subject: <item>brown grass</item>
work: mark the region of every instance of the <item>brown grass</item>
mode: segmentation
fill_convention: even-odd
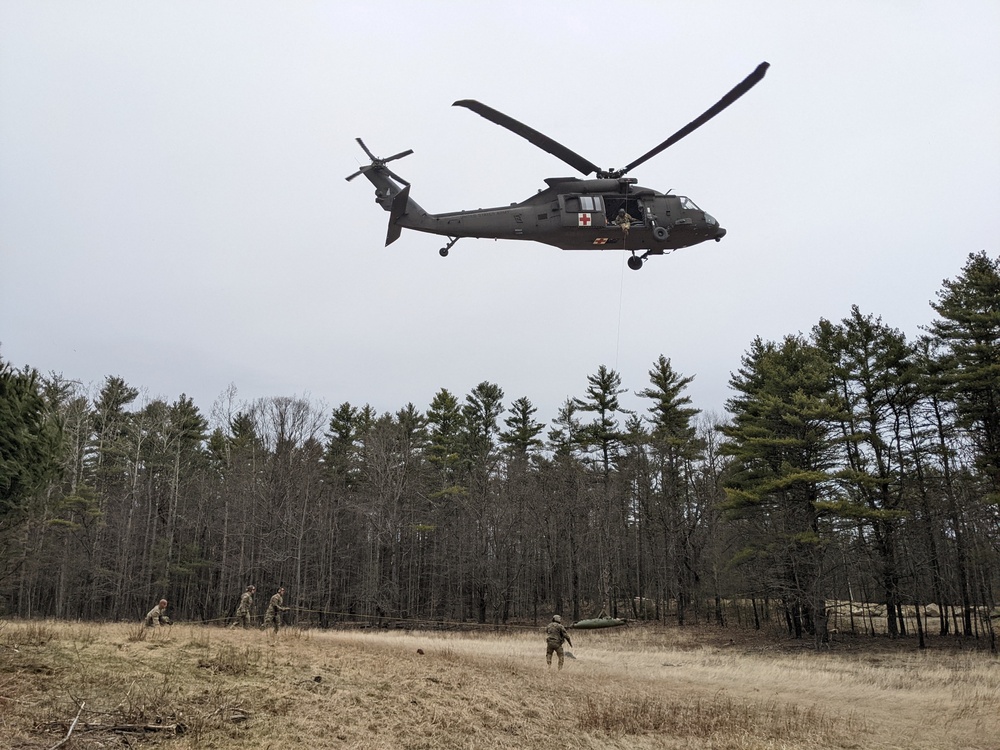
[[[546,670],[541,630],[526,629],[510,634],[284,630],[274,645],[263,632],[180,625],[139,633],[134,625],[49,622],[0,622],[0,747],[49,749],[65,737],[73,718],[80,717],[66,748],[130,747],[209,748],[447,748],[642,748],[738,750],[937,748],[1000,749],[1000,672],[997,661],[982,652],[938,648],[928,652],[868,639],[817,652],[786,641],[730,641],[731,632],[647,626],[577,633],[564,671]]]

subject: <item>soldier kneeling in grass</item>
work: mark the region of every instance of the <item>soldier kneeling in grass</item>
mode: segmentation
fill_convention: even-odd
[[[161,625],[170,625],[171,621],[165,614],[168,604],[167,600],[161,599],[156,606],[147,613],[144,624],[148,627],[157,627]]]

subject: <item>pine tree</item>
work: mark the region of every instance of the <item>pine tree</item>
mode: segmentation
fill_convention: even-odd
[[[440,471],[446,487],[453,486],[457,480],[457,472],[461,456],[461,437],[463,426],[463,416],[457,399],[448,389],[442,388],[435,395],[427,411],[429,437],[428,460]]]
[[[44,482],[57,474],[61,455],[61,429],[50,414],[42,395],[38,372],[27,368],[18,372],[0,358],[0,529],[18,518],[29,498]]]
[[[683,393],[694,377],[683,377],[674,370],[669,359],[661,355],[648,373],[651,386],[639,392],[638,396],[652,401],[647,419],[651,428],[648,440],[652,463],[655,468],[654,490],[646,504],[646,512],[658,528],[666,564],[672,573],[678,625],[684,625],[688,608],[692,602],[697,579],[699,551],[695,543],[696,533],[703,517],[692,496],[691,464],[700,457],[704,443],[698,438],[692,421],[699,411],[690,406],[691,399]]]
[[[845,408],[840,428],[847,466],[841,473],[845,492],[838,509],[841,514],[856,520],[859,528],[865,528],[864,538],[871,537],[876,555],[875,562],[886,608],[888,635],[894,636],[905,632],[900,587],[904,543],[901,537],[902,523],[907,514],[903,490],[908,485],[903,440],[904,423],[909,408],[916,398],[911,352],[902,333],[887,326],[876,316],[862,314],[856,305],[850,315],[837,325],[823,319],[813,330],[814,339],[827,357],[832,369],[833,382]]]
[[[528,397],[521,397],[512,403],[510,409],[510,415],[504,420],[507,430],[501,432],[500,439],[514,457],[522,459],[527,459],[531,453],[541,447],[542,442],[538,437],[545,425],[532,419],[537,411]]]
[[[830,386],[830,368],[821,351],[800,336],[788,336],[779,344],[755,339],[729,383],[737,394],[727,401],[727,409],[734,415],[733,422],[720,428],[728,439],[721,451],[733,459],[724,483],[727,498],[723,506],[730,518],[747,520],[747,539],[741,558],[758,560],[769,569],[773,588],[785,599],[790,630],[799,638],[806,631],[825,638],[825,595],[823,575],[824,550],[829,540],[822,521],[836,495],[837,441],[831,427],[845,416]]]
[[[937,302],[931,305],[941,318],[929,326],[932,333],[947,346],[946,378],[964,426],[968,428],[977,448],[977,464],[990,483],[994,497],[1000,502],[1000,258],[992,259],[983,252],[970,255],[959,278],[945,281]]]
[[[616,415],[631,413],[621,407],[619,396],[628,390],[621,387],[621,374],[600,364],[597,373],[588,377],[587,398],[574,400],[578,410],[595,413],[595,419],[583,429],[580,438],[588,447],[596,448],[599,453],[603,475],[607,480],[616,461],[623,437]]]

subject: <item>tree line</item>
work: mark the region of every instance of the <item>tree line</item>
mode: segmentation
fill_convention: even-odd
[[[636,392],[644,409],[624,409],[622,376],[605,365],[586,378],[585,392],[566,399],[549,425],[539,421],[529,397],[507,398],[497,383],[482,382],[462,398],[442,388],[423,411],[410,403],[390,414],[346,402],[328,412],[304,398],[276,397],[241,403],[231,388],[206,416],[190,398],[139,400],[140,389],[112,376],[91,393],[77,382],[0,362],[0,611],[14,616],[133,620],[164,596],[178,619],[213,621],[229,617],[247,583],[264,592],[283,584],[300,620],[326,625],[338,622],[540,622],[556,611],[575,619],[600,616],[781,627],[798,637],[826,638],[832,627],[893,636],[939,634],[978,638],[996,649],[991,613],[995,615],[1000,549],[1000,260],[975,253],[930,304],[936,316],[914,341],[856,306],[840,321],[821,320],[807,333],[751,342],[731,380],[726,418],[707,419],[684,392],[691,381],[661,354]]]

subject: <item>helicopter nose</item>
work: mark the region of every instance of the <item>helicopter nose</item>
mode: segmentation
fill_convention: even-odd
[[[714,238],[717,242],[719,241],[726,235],[727,231],[725,228],[720,227],[716,230],[716,234]]]

